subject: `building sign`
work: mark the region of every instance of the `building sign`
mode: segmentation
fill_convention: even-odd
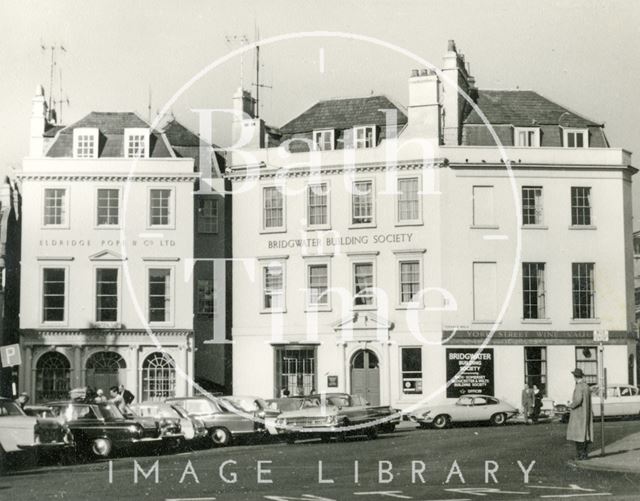
[[[0,359],[2,367],[8,367],[17,365],[21,365],[21,354],[19,344],[13,344],[0,347]]]
[[[403,384],[403,394],[422,394],[422,378],[403,377],[402,386]]]
[[[338,376],[336,375],[328,375],[327,378],[327,387],[330,388],[337,388],[338,386]]]
[[[578,345],[593,342],[594,336],[594,331],[564,331],[560,330],[554,331],[542,331],[532,330],[506,331],[495,331],[489,343],[493,345]],[[480,331],[459,329],[455,331],[451,330],[443,330],[442,343],[446,345],[481,345],[488,337],[491,331],[485,330]],[[608,344],[626,344],[629,337],[633,337],[633,333],[625,331],[608,331]]]
[[[462,395],[469,394],[479,394],[494,395],[494,354],[493,349],[485,349],[480,352],[474,357],[478,350],[471,348],[446,349],[446,372],[447,382],[451,381],[451,383],[447,388],[447,398],[457,398]]]
[[[343,247],[347,247],[357,245],[368,245],[373,244],[384,245],[398,243],[411,243],[413,237],[413,233],[381,233],[372,235],[334,236],[330,236],[318,238],[308,238],[278,239],[268,240],[268,249],[275,249],[302,248]]]

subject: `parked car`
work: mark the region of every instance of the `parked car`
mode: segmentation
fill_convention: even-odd
[[[255,421],[257,430],[266,430],[266,425],[267,421],[274,420],[280,412],[270,408],[265,400],[261,398],[253,396],[224,396],[220,398],[223,405],[226,403],[232,406],[232,411],[236,410],[251,416]]]
[[[151,447],[154,451],[158,451],[162,445],[161,431],[158,424],[125,418],[113,403],[95,403],[79,401],[59,401],[49,403],[53,413],[59,420],[67,425],[73,434],[77,453],[85,457],[108,457],[118,450],[124,452],[145,446]]]
[[[242,436],[250,436],[264,431],[257,426],[256,422],[239,411],[234,412],[229,404],[225,404],[217,397],[206,397],[178,397],[166,399],[167,403],[180,406],[192,417],[202,420],[207,430],[211,445],[218,446],[227,446],[236,438]]]
[[[299,409],[282,412],[276,420],[276,431],[289,443],[294,443],[297,439],[318,438],[324,441],[328,441],[332,439],[344,440],[347,436],[358,435],[366,435],[370,440],[377,437],[379,427],[375,423],[376,419],[368,409],[366,403],[362,400],[360,405],[354,405],[353,397],[347,395],[352,405],[345,405],[346,401],[341,397],[329,398],[325,395],[316,395],[303,398]]]
[[[163,448],[168,451],[179,449],[184,444],[185,436],[182,430],[182,424],[180,415],[169,405],[161,402],[145,402],[128,406],[131,416],[127,416],[139,422],[144,421],[155,427],[155,422],[159,426],[163,442]]]
[[[300,409],[304,401],[304,397],[288,397],[282,398],[270,399],[266,401],[268,409],[271,411],[267,417],[265,417],[265,428],[270,435],[277,435],[278,433],[276,425],[276,419],[281,413],[289,411],[296,411]]]
[[[52,418],[56,416],[54,416],[50,407],[46,405],[26,405],[23,409],[25,413],[29,416],[44,418]]]
[[[606,397],[604,400],[604,417],[630,417],[635,416],[640,417],[640,391],[636,386],[625,384],[614,384],[606,386]],[[600,389],[598,386],[591,386],[592,400],[592,410],[594,418],[599,418],[601,414],[600,402],[601,404]],[[570,413],[569,402],[566,404],[560,404],[556,405],[556,411],[560,416],[562,422],[568,422]]]
[[[59,451],[69,446],[73,446],[73,437],[68,428],[54,419],[39,418],[27,415],[16,402],[9,399],[0,397],[0,474],[4,470],[7,463],[10,459],[22,454],[30,454],[35,457],[29,458],[35,460],[39,452],[45,450]]]
[[[456,402],[430,405],[419,409],[410,414],[410,420],[417,423],[423,428],[430,426],[440,429],[445,428],[455,423],[470,422],[488,422],[494,425],[504,425],[508,419],[518,415],[519,411],[511,405],[497,398],[486,395],[466,395],[460,397]]]
[[[366,407],[370,418],[376,420],[381,420],[378,429],[382,432],[393,432],[402,419],[400,410],[393,409],[391,406],[372,406],[360,395],[350,395],[346,393],[326,393],[324,394],[311,395],[311,397],[326,398],[329,403],[338,407]]]
[[[178,406],[164,402],[150,401],[129,405],[129,408],[138,416],[151,417],[159,421],[161,429],[165,429],[171,423],[179,425],[181,431],[180,436],[187,441],[200,440],[206,438],[207,432],[203,422],[199,419],[190,417],[185,410]]]

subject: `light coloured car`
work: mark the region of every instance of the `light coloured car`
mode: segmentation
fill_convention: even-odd
[[[186,412],[180,407],[157,401],[146,401],[144,402],[130,405],[129,407],[136,416],[153,418],[158,421],[162,430],[171,429],[170,424],[174,423],[179,425],[178,430],[178,434],[180,438],[179,442],[183,440],[189,441],[207,438],[207,432],[202,421],[195,418],[190,418]]]
[[[39,418],[26,415],[20,406],[15,402],[9,399],[0,397],[0,473],[3,471],[9,458],[18,454],[32,452],[36,454],[29,459],[33,461],[38,451],[47,450],[61,450],[66,447],[73,445],[73,437],[67,427],[59,423],[54,419]]]
[[[454,402],[428,406],[416,410],[410,416],[410,420],[417,423],[423,428],[430,426],[441,429],[456,423],[473,422],[488,422],[494,425],[504,425],[508,419],[518,415],[519,411],[510,404],[492,396],[484,395],[464,395]]]
[[[626,384],[614,384],[606,386],[606,397],[604,400],[604,417],[640,416],[640,392],[638,388],[634,386]],[[599,387],[595,386],[591,387],[592,395],[592,408],[594,417],[600,417],[601,413],[601,400]]]

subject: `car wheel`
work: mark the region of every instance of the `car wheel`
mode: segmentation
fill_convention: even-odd
[[[112,448],[112,444],[110,440],[105,438],[98,438],[93,441],[91,447],[92,452],[95,456],[105,458],[109,456],[111,452]]]
[[[427,423],[418,423],[418,427],[421,429],[427,429],[429,427]]]
[[[231,443],[232,437],[231,433],[225,428],[215,428],[211,430],[210,435],[211,440],[215,447],[220,447],[226,446]]]
[[[490,423],[495,426],[500,426],[505,424],[506,422],[506,415],[503,413],[498,413],[493,415],[490,419]]]
[[[375,440],[378,436],[378,428],[376,427],[371,427],[366,430],[366,433],[367,439],[371,440]]]
[[[450,418],[446,415],[439,415],[434,418],[433,422],[433,426],[438,429],[443,429],[449,426],[450,420]]]

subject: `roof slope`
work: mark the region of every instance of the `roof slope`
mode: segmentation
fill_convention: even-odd
[[[163,131],[172,146],[189,147],[200,147],[200,137],[173,118],[164,128]]]
[[[393,109],[398,110],[397,120],[399,126],[407,123],[407,118],[403,111],[394,104],[385,96],[371,96],[362,98],[349,98],[320,101],[281,127],[279,131],[284,134],[292,134],[308,132],[321,129],[346,129],[361,125],[386,125],[386,115],[383,110]]]
[[[491,124],[510,124],[516,126],[551,125],[560,125],[566,127],[585,127],[594,126],[598,127],[602,125],[585,118],[550,100],[533,91],[527,90],[480,90],[477,104]],[[469,114],[464,121],[464,124],[481,124],[485,123],[474,109]]]

